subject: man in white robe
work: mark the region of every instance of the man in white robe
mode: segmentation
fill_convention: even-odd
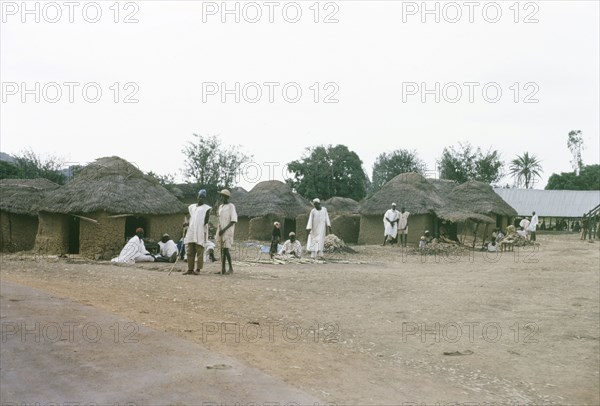
[[[384,239],[383,246],[385,246],[388,239],[393,240],[389,243],[393,244],[397,237],[398,231],[399,213],[396,209],[396,203],[392,203],[391,209],[388,209],[384,215],[383,221],[384,225]]]
[[[131,238],[120,252],[119,256],[112,259],[112,262],[126,263],[149,262],[154,262],[154,258],[146,249],[142,238],[144,237],[144,230],[141,228],[136,228],[136,235]]]
[[[322,259],[324,248],[324,242],[326,234],[331,232],[331,225],[327,210],[326,208],[321,206],[320,199],[316,198],[313,201],[314,208],[311,210],[306,228],[308,232],[307,250],[311,252],[311,257],[314,259],[318,257]]]
[[[168,262],[175,263],[178,253],[178,247],[169,235],[170,234],[164,234],[161,239],[158,243],[159,247],[159,256],[155,256],[155,261],[160,262]]]
[[[527,216],[520,221],[519,225],[524,233],[524,236],[523,234],[521,235],[528,239],[528,233],[530,222]]]
[[[296,238],[296,234],[293,232],[289,232],[289,239],[284,242],[283,247],[280,253],[281,254],[295,257],[296,258],[301,258],[302,252],[302,247],[300,242]]]
[[[527,229],[530,235],[530,240],[532,241],[536,241],[536,234],[537,228],[539,221],[538,216],[534,210],[532,213],[532,217]]]
[[[190,217],[187,232],[184,241],[186,247],[188,270],[182,275],[198,275],[203,268],[204,260],[204,247],[205,243],[208,238],[208,224],[211,207],[204,203],[207,193],[205,189],[201,189],[198,193],[198,200],[197,204],[193,204],[188,207]]]
[[[218,212],[219,219],[218,234],[218,240],[221,251],[221,259],[222,263],[221,274],[233,274],[232,260],[230,250],[232,248],[234,239],[235,225],[238,220],[236,209],[234,204],[229,202],[232,193],[228,189],[223,189],[219,194],[223,202],[219,207]],[[228,265],[228,272],[225,271],[226,261]]]
[[[400,246],[407,247],[408,227],[408,220],[410,213],[406,211],[403,206],[399,214],[398,223],[398,232],[400,235]]]

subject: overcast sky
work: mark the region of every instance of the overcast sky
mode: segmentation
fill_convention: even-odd
[[[0,73],[2,82],[1,151],[15,154],[29,147],[41,155],[60,155],[70,162],[84,164],[102,156],[117,155],[137,164],[144,171],[179,174],[183,159],[181,149],[193,134],[219,134],[226,144],[239,145],[263,170],[260,179],[254,171],[242,185],[250,189],[253,181],[270,179],[267,161],[281,164],[274,178],[283,179],[281,170],[287,162],[300,158],[307,146],[342,143],[359,154],[370,177],[375,158],[382,152],[401,148],[414,149],[433,171],[444,146],[467,140],[477,147],[498,149],[506,162],[527,150],[543,161],[544,177],[536,187],[542,189],[551,173],[572,170],[566,141],[569,130],[583,130],[585,147],[583,158],[585,164],[599,163],[599,2],[591,1],[481,2],[426,2],[431,14],[425,14],[422,2],[385,1],[285,2],[226,2],[231,14],[224,14],[223,2],[173,1],[114,2],[110,1],[58,3],[28,1],[29,15],[20,2],[2,1]]]

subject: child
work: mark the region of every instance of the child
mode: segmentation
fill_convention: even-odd
[[[426,247],[428,242],[426,236],[421,236],[419,243],[419,248],[420,250],[424,250]]]

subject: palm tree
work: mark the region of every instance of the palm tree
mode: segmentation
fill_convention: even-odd
[[[540,178],[543,171],[540,162],[535,155],[530,155],[527,151],[521,156],[517,155],[517,158],[511,161],[510,166],[510,174],[515,180],[517,185],[524,184],[525,188],[527,189],[533,186],[536,178]]]

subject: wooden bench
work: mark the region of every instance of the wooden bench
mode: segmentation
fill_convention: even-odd
[[[508,251],[514,251],[514,241],[503,241],[500,243],[501,247],[501,252]]]

